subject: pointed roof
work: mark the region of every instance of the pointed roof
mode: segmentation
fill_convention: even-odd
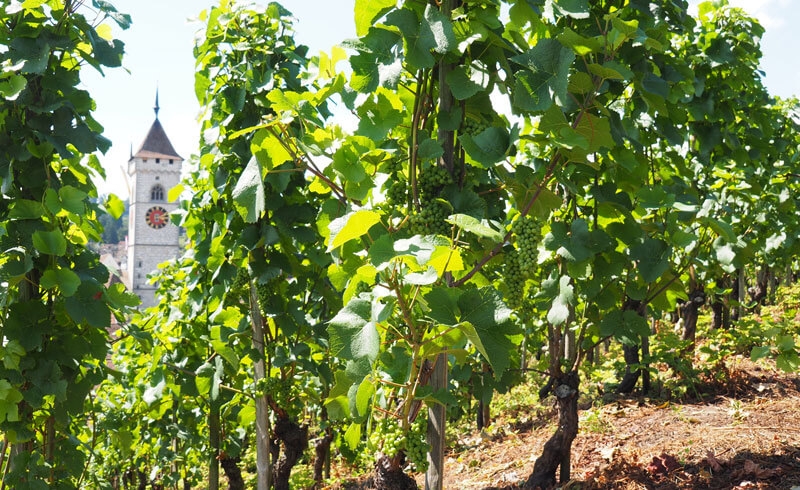
[[[162,126],[159,120],[156,119],[150,129],[144,141],[139,149],[133,156],[135,158],[175,158],[183,160],[173,147]]]
[[[183,160],[181,156],[177,154],[165,132],[158,118],[158,114],[160,109],[158,87],[156,91],[154,111],[155,113],[155,120],[139,150],[134,154],[132,153],[131,158],[175,158]]]

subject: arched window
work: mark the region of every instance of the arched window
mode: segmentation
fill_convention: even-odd
[[[159,184],[155,184],[151,189],[151,201],[159,202],[164,201],[164,195],[165,197],[164,188]]]

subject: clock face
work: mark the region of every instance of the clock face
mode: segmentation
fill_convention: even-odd
[[[167,225],[169,221],[169,217],[167,211],[162,207],[158,206],[154,206],[147,211],[145,216],[145,220],[148,225],[152,228],[156,229],[160,229]]]

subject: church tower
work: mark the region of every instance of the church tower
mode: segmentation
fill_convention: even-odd
[[[131,154],[127,168],[130,185],[128,260],[127,268],[131,289],[142,301],[142,307],[146,308],[155,305],[155,292],[156,286],[148,283],[147,275],[158,269],[158,264],[176,257],[179,252],[179,228],[170,222],[169,214],[177,207],[177,203],[169,203],[167,197],[168,191],[179,183],[183,158],[176,152],[168,138],[158,118],[159,106],[157,91],[155,105],[155,119],[143,143],[137,152]]]

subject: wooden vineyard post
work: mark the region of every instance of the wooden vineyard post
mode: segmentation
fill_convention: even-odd
[[[430,447],[428,454],[428,468],[425,478],[425,490],[443,490],[444,468],[445,433],[446,425],[446,410],[444,405],[434,404],[428,407],[428,423],[427,436]],[[434,392],[447,388],[447,357],[446,352],[438,355],[430,381],[430,385]]]
[[[256,448],[257,490],[268,490],[271,484],[270,443],[268,422],[267,401],[265,395],[256,397]],[[253,337],[253,346],[259,353],[261,358],[254,363],[255,379],[256,383],[266,377],[266,372],[264,358],[265,351],[264,342],[264,334],[261,315],[258,303],[258,298],[254,283],[250,283],[250,303]]]

